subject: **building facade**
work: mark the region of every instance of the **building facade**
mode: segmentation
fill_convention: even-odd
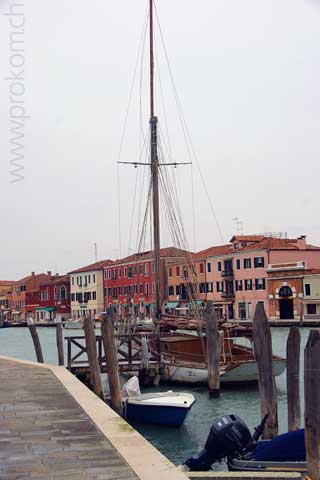
[[[103,260],[75,270],[69,273],[70,279],[71,305],[71,316],[73,319],[84,318],[86,315],[96,319],[104,310],[104,284],[103,275],[104,269],[114,264],[113,260]]]
[[[66,321],[70,319],[71,313],[70,279],[68,274],[63,276],[57,276],[51,281],[41,285],[38,297],[38,306],[35,312],[35,317],[36,321],[43,321],[47,322],[54,321]]]
[[[268,237],[260,235],[233,236],[229,244],[210,248],[196,254],[193,261],[192,291],[195,296],[201,300],[212,300],[220,318],[229,319],[252,319],[257,303],[263,303],[268,318],[289,318],[289,315],[298,316],[299,306],[298,298],[303,292],[301,278],[293,283],[293,299],[282,299],[280,308],[277,296],[284,296],[285,290],[280,291],[281,281],[276,265],[295,264],[303,263],[305,269],[320,268],[320,247],[308,245],[304,236],[294,239]],[[169,280],[168,298],[170,302],[179,300],[181,302],[187,301],[187,295],[179,295],[186,283],[185,270],[191,271],[189,266],[173,263],[169,267],[174,274]],[[292,304],[283,300],[295,300]],[[282,283],[287,281],[283,278]],[[289,270],[288,274],[293,275]]]
[[[11,296],[11,289],[14,282],[10,281],[0,280],[0,318],[5,319],[6,319],[9,312],[9,304]]]
[[[104,286],[105,308],[112,306],[116,306],[122,319],[128,313],[132,313],[135,317],[150,318],[155,307],[155,288],[153,252],[149,251],[131,255],[120,260],[115,261],[113,265],[109,266],[104,269]],[[188,253],[173,247],[160,249],[160,290],[162,295],[161,300],[163,304],[167,299],[168,281],[170,280],[168,276],[168,264],[173,260],[178,261]]]

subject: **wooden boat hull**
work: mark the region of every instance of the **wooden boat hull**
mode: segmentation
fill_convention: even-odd
[[[200,384],[207,385],[208,379],[207,369],[203,367],[178,365],[171,365],[167,364],[160,372],[161,380],[169,383],[178,384]],[[254,360],[228,366],[228,369],[221,368],[220,377],[221,384],[230,384],[253,383],[258,382],[258,373],[257,364]],[[281,375],[284,371],[286,367],[286,363],[285,359],[280,358],[278,359],[274,359],[273,365],[274,369],[274,375],[277,376]]]
[[[150,424],[167,426],[172,427],[180,427],[183,423],[190,409],[178,407],[147,406],[128,404],[126,407],[126,413],[125,417],[127,421],[133,422],[137,422],[143,424]]]

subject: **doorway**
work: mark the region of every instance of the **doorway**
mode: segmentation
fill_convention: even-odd
[[[280,319],[293,319],[294,317],[293,301],[291,288],[287,286],[284,286],[280,289],[279,294],[279,303]]]

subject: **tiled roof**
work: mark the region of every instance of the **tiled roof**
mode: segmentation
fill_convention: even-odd
[[[245,242],[256,242],[261,240],[265,238],[264,235],[235,235],[231,238],[230,242],[236,242],[234,241]]]
[[[137,262],[143,260],[152,260],[154,257],[154,251],[145,251],[147,252],[136,253],[131,255],[115,261],[113,265],[119,265],[132,262]],[[184,250],[181,250],[175,247],[160,248],[160,258],[175,257],[179,258],[180,257],[186,256],[192,253]]]
[[[204,259],[208,257],[223,255],[225,255],[233,252],[233,246],[232,244],[228,244],[226,245],[216,246],[210,247],[197,253],[192,255],[193,260],[197,260]]]
[[[70,274],[86,272],[94,271],[98,270],[102,270],[105,267],[114,264],[115,262],[109,259],[107,260],[102,260],[86,266],[76,269],[68,273]]]
[[[246,247],[241,248],[241,251],[262,250],[262,249],[275,250],[320,250],[320,247],[312,246],[307,244],[305,248],[299,247],[297,240],[299,239],[289,239],[268,237],[264,237],[262,240],[246,246]]]
[[[0,280],[0,287],[3,286],[10,286],[14,284],[15,283],[14,281]]]

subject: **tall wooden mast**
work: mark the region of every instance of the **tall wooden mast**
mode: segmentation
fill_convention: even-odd
[[[149,35],[150,39],[150,146],[152,185],[153,207],[153,232],[154,254],[154,276],[155,286],[156,306],[155,321],[159,320],[161,312],[160,276],[160,223],[159,200],[159,165],[157,141],[157,126],[158,120],[154,113],[154,50],[153,45],[154,41],[153,22],[153,0],[149,0],[149,23],[150,31]]]

